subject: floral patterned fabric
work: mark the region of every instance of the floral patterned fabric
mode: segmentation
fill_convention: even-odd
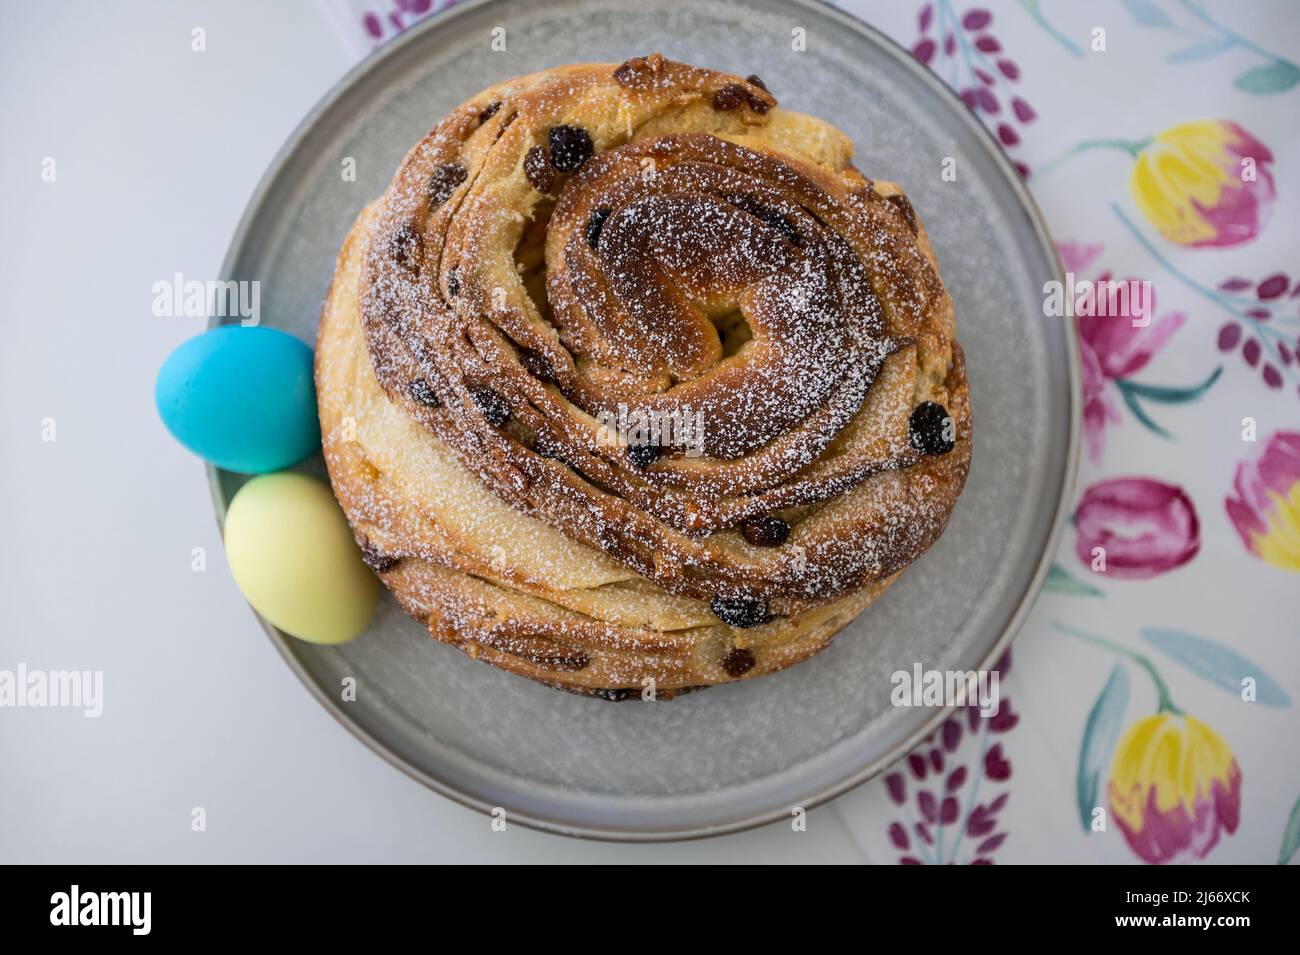
[[[953,719],[889,774],[837,800],[835,806],[872,861],[905,863],[1077,862],[1288,862],[1300,857],[1300,720],[1294,706],[1300,683],[1300,285],[1295,279],[1300,235],[1300,25],[1288,4],[1152,0],[880,3],[842,0],[838,4],[887,32],[948,83],[997,137],[1033,191],[1059,244],[1063,265],[1078,280],[1135,279],[1152,283],[1146,312],[1096,316],[1077,309],[1084,393],[1084,448],[1074,510],[1045,592],[1014,646],[1015,669],[1002,668],[1002,690],[1015,709],[984,720],[972,709]]]
[[[891,771],[833,803],[869,861],[911,864],[1022,862],[1290,862],[1300,855],[1300,550],[1300,280],[1300,123],[1300,18],[1287,0],[1236,3],[1205,0],[900,0],[836,0],[910,49],[984,121],[1032,189],[1059,244],[1063,265],[1080,280],[1149,280],[1153,294],[1144,312],[1098,317],[1077,309],[1084,393],[1084,451],[1073,513],[1044,592],[1001,670],[1001,708],[995,717],[961,710]],[[325,9],[357,58],[454,0],[331,0]]]

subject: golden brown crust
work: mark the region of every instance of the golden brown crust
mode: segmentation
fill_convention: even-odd
[[[641,686],[648,678],[664,694],[784,668],[816,652],[939,536],[964,482],[970,455],[970,401],[951,306],[923,228],[896,185],[868,181],[853,167],[846,137],[820,120],[781,111],[761,84],[655,58],[553,69],[496,86],[451,113],[406,158],[385,195],[360,216],[340,256],[318,336],[317,383],[327,463],[337,495],[386,584],[437,637],[510,671],[581,692]],[[609,437],[618,416],[697,425],[694,444],[644,455]],[[950,419],[943,454],[912,435],[915,408],[932,402]]]

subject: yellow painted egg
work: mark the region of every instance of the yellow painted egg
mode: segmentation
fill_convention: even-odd
[[[328,487],[318,479],[298,473],[282,472],[253,477],[236,493],[228,509],[225,526],[225,546],[228,563],[240,591],[257,612],[280,629],[296,637],[316,644],[338,644],[353,639],[364,630],[378,601],[379,581],[365,566],[346,519]]]

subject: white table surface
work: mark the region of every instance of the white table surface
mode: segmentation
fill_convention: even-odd
[[[235,588],[224,560],[202,464],[172,440],[157,420],[152,393],[156,370],[172,348],[204,327],[199,318],[158,318],[151,312],[152,284],[174,275],[213,278],[250,193],[283,140],[348,66],[348,57],[320,14],[305,2],[159,2],[6,4],[0,47],[0,124],[6,135],[0,158],[0,276],[8,304],[0,353],[0,490],[7,544],[0,552],[0,667],[103,670],[105,713],[97,720],[70,709],[0,709],[0,862],[124,862],[571,861],[576,862],[859,861],[863,858],[832,807],[811,812],[806,833],[781,824],[744,834],[692,843],[639,847],[581,842],[515,828],[493,833],[488,819],[425,790],[358,743],[311,697],[280,659]],[[192,28],[206,29],[207,52],[191,52]],[[207,550],[207,572],[190,570],[194,547]],[[207,831],[191,831],[193,808],[206,810]],[[42,419],[56,419],[56,441],[41,439]],[[56,181],[41,180],[44,158],[55,158]]]

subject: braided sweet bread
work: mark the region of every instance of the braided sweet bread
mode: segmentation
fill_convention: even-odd
[[[941,535],[968,472],[971,427],[967,382],[952,311],[924,230],[897,185],[867,180],[853,166],[848,138],[822,120],[781,110],[764,84],[654,57],[561,67],[496,85],[450,113],[406,157],[384,195],[361,213],[340,254],[318,333],[317,384],[324,448],[331,481],[369,562],[405,608],[439,638],[499,667],[561,688],[620,699],[653,683],[657,697],[782,669],[818,652]]]

